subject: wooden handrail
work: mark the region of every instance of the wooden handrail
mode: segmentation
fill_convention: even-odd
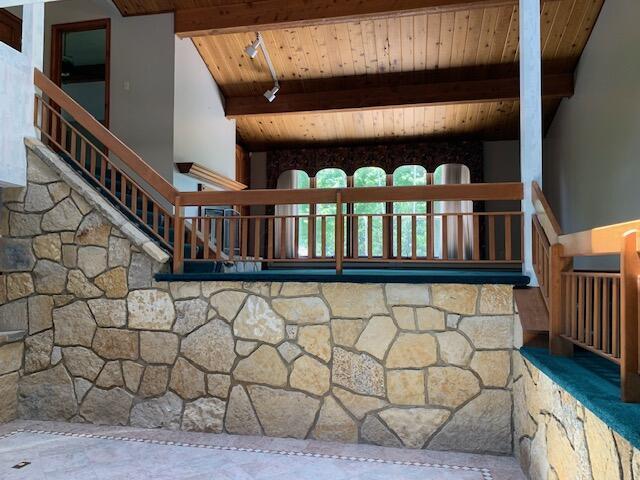
[[[287,205],[302,204],[335,203],[338,193],[342,193],[342,203],[392,202],[413,201],[437,201],[472,200],[476,201],[499,200],[521,200],[523,196],[523,185],[519,183],[488,183],[484,184],[444,185],[377,187],[312,189],[250,190],[235,192],[181,192],[181,203],[186,206],[211,205]]]
[[[158,173],[138,155],[119,139],[40,71],[35,68],[34,73],[34,84],[54,102],[77,121],[111,152],[115,154],[124,163],[159,194],[173,205],[178,193],[174,186]]]
[[[592,256],[618,254],[622,252],[623,246],[623,242],[625,234],[633,230],[640,230],[640,220],[634,220],[617,224],[600,227],[571,234],[561,235],[558,242],[564,246],[563,255],[568,257],[579,256]],[[637,247],[637,251],[640,251],[640,242]]]
[[[558,243],[558,238],[562,233],[562,229],[549,204],[539,184],[535,180],[532,183],[532,201],[539,221],[550,244]]]

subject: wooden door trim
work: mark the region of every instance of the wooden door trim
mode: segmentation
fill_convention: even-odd
[[[62,33],[97,30],[104,28],[106,37],[105,42],[105,111],[104,126],[109,129],[110,117],[110,60],[111,20],[107,18],[94,20],[68,23],[52,25],[51,42],[50,75],[51,79],[57,86],[61,87]]]

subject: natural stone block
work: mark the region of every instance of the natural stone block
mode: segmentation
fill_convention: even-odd
[[[300,297],[296,298],[278,298],[273,300],[272,304],[275,311],[286,319],[287,322],[298,324],[320,324],[329,322],[330,317],[328,308],[324,302],[318,297]]]
[[[307,352],[327,362],[331,359],[330,329],[328,325],[312,325],[300,327],[298,337],[298,345],[304,349]]]
[[[241,287],[238,287],[244,290],[248,291],[256,295],[264,297],[268,297],[270,294],[270,283],[266,282],[242,282]],[[232,287],[227,286],[228,289]]]
[[[223,429],[223,424],[226,405],[224,401],[214,398],[203,398],[186,404],[183,416],[181,430],[204,432],[221,433]]]
[[[459,324],[459,328],[471,341],[476,349],[511,349],[513,346],[513,315],[507,316],[489,316],[467,317],[462,319]]]
[[[135,405],[131,411],[130,424],[135,427],[148,428],[158,428],[179,429],[183,402],[177,395],[172,392],[168,392],[161,397],[146,400]]]
[[[75,243],[79,245],[89,245],[103,247],[107,248],[112,225],[105,221],[103,217],[95,212],[90,213],[84,218],[76,232],[75,239]]]
[[[20,418],[44,420],[68,420],[77,413],[77,405],[72,381],[62,365],[29,375],[23,376],[20,380],[18,388],[18,413]]]
[[[425,405],[425,392],[424,373],[419,370],[391,370],[387,372],[387,392],[390,403],[400,405]]]
[[[2,196],[2,200],[5,204],[12,203],[23,203],[26,195],[26,187],[3,187]]]
[[[358,339],[365,326],[365,321],[360,319],[333,319],[331,322],[331,330],[334,344],[338,346],[353,347]]]
[[[310,295],[315,295],[319,294],[319,288],[317,283],[310,282],[306,283],[292,282],[284,282],[278,295],[285,297],[292,297]]]
[[[115,236],[111,236],[108,241],[108,268],[121,267],[129,267],[131,256],[131,244],[129,240],[125,238],[120,238]]]
[[[375,316],[369,320],[364,330],[360,336],[355,346],[359,350],[366,352],[381,360],[383,359],[387,351],[397,332],[397,329],[391,317],[383,316]]]
[[[482,453],[510,454],[512,450],[511,443],[511,393],[504,390],[483,390],[480,395],[461,408],[433,439],[428,448],[440,450],[458,450]]]
[[[327,300],[331,309],[332,316],[350,318],[368,318],[376,314],[388,314],[388,310],[385,303],[383,290],[381,285],[375,284],[355,284],[331,283],[322,285],[322,293]]]
[[[74,245],[62,245],[62,261],[63,265],[67,268],[77,268],[77,247]]]
[[[360,354],[356,354],[339,348],[334,348],[333,355],[332,383],[336,384],[349,389],[356,393],[381,397],[385,396],[384,381],[384,368],[374,358],[364,353]]]
[[[58,203],[65,198],[69,196],[70,192],[70,187],[64,182],[55,182],[57,183],[52,183],[47,186],[52,200],[56,203]]]
[[[66,231],[76,231],[80,224],[83,217],[77,206],[70,198],[66,198],[59,203],[52,209],[45,213],[42,218],[42,229],[49,232]]]
[[[445,321],[445,313],[432,307],[417,308],[416,311],[417,328],[421,331],[441,331],[446,329]]]
[[[414,308],[410,307],[397,306],[392,308],[393,315],[399,328],[406,330],[415,330],[416,328]]]
[[[132,361],[123,361],[122,364],[123,377],[126,388],[130,390],[131,392],[136,393],[140,384],[140,383],[144,369],[145,368],[141,365]]]
[[[456,367],[449,366],[445,367],[430,367],[427,374],[427,385],[429,400],[430,404],[443,406],[451,408],[455,408],[461,405],[476,395],[480,392],[480,385],[478,380],[472,372]]]
[[[429,366],[437,362],[437,344],[435,338],[429,334],[401,333],[392,345],[386,360],[386,364],[387,368],[421,368]]]
[[[264,299],[252,295],[247,298],[243,307],[234,322],[233,326],[235,335],[241,338],[263,341],[267,343],[276,344],[284,339],[284,320],[272,310]]]
[[[425,408],[412,408],[408,409],[390,408],[379,413],[379,416],[400,439],[405,446],[411,448],[424,448],[433,434],[446,422],[450,415],[449,411],[443,409]]]
[[[318,440],[334,441],[348,443],[356,443],[358,439],[358,427],[354,420],[343,410],[331,396],[325,398],[315,427],[311,435]]]
[[[388,305],[404,305],[425,306],[430,304],[429,290],[427,285],[413,284],[386,284],[385,289]]]
[[[306,438],[314,421],[321,402],[302,393],[274,389],[261,386],[253,385],[248,387],[250,397],[260,422],[267,436],[283,437]]]
[[[452,313],[456,313],[464,315],[471,315],[475,313],[478,294],[478,290],[476,286],[463,284],[439,284],[431,286],[433,305]]]
[[[53,320],[55,333],[54,338],[56,345],[66,346],[79,345],[90,347],[91,345],[96,328],[96,324],[86,303],[82,301],[77,301],[73,303],[53,310]]]
[[[243,288],[242,282],[226,281],[205,281],[201,283],[202,295],[206,298],[210,297],[214,294],[220,291],[225,290],[240,290]]]
[[[181,335],[187,335],[197,328],[205,324],[207,320],[208,303],[201,299],[193,299],[189,300],[175,301],[176,316],[176,320],[173,331]]]
[[[289,339],[296,339],[297,337],[299,327],[296,325],[286,325],[285,327],[286,337]]]
[[[2,328],[8,330],[28,330],[27,301],[27,299],[22,299],[0,306],[0,319],[2,319]]]
[[[124,327],[126,324],[126,316],[127,312],[125,300],[94,299],[87,302],[96,322],[99,327]]]
[[[480,292],[479,313],[492,315],[509,314],[513,314],[513,287],[510,285],[482,285]]]
[[[24,347],[24,342],[15,342],[0,346],[0,375],[2,375],[19,370],[22,366]]]
[[[139,389],[139,394],[143,397],[150,397],[160,395],[166,391],[169,378],[169,368],[166,366],[147,366],[144,371]]]
[[[46,259],[58,262],[62,259],[62,246],[59,234],[47,234],[38,236],[33,239],[33,247],[36,257],[40,259]]]
[[[248,396],[242,385],[235,385],[230,393],[227,409],[225,423],[225,428],[228,433],[242,435],[261,435],[262,431]]]
[[[96,277],[94,281],[97,286],[104,291],[107,298],[122,298],[126,297],[129,290],[127,282],[127,273],[125,268],[121,267],[116,267]],[[173,311],[173,305],[171,309]]]
[[[57,294],[62,293],[65,289],[67,277],[67,270],[61,264],[47,260],[39,260],[36,265],[33,271],[36,292],[43,294]]]
[[[112,361],[106,363],[99,375],[96,381],[96,386],[103,388],[121,387],[124,386],[123,376],[121,370],[120,363],[116,361]]]
[[[330,369],[310,356],[306,355],[299,358],[294,362],[290,380],[291,387],[296,389],[301,390],[320,396],[325,394],[330,389]]]
[[[511,362],[511,351],[476,351],[471,361],[470,366],[480,377],[485,387],[497,387],[502,388],[506,387],[509,379]]]
[[[9,232],[11,237],[32,237],[42,233],[41,224],[42,215],[38,214],[26,214],[18,212],[11,212],[9,215]]]
[[[221,374],[209,374],[206,376],[207,380],[207,391],[209,395],[220,398],[225,399],[228,397],[230,387],[231,383],[231,379],[229,375]]]
[[[130,289],[136,289],[149,288],[151,287],[154,273],[154,267],[153,260],[148,255],[141,253],[132,253],[131,264],[128,273],[128,284]]]
[[[7,301],[11,301],[28,296],[34,292],[34,286],[32,278],[29,273],[13,273],[6,276]]]
[[[128,323],[129,328],[153,330],[171,330],[175,317],[175,311],[173,303],[170,296],[165,292],[158,290],[137,290],[129,293],[127,299],[127,307],[129,316]]]
[[[18,390],[19,374],[16,372],[1,376],[0,377],[0,424],[12,421],[16,419],[18,414]]]
[[[36,262],[36,258],[33,254],[31,247],[31,239],[23,239],[0,237],[0,272],[6,273],[16,271],[28,271],[32,270]]]
[[[235,318],[244,300],[247,296],[247,294],[243,292],[233,291],[223,291],[212,296],[210,300],[211,306],[217,310],[219,316],[226,320],[231,321]]]
[[[248,357],[240,361],[234,370],[233,375],[236,380],[254,383],[258,383],[281,387],[286,386],[288,372],[285,364],[274,347],[263,345]]]
[[[54,171],[32,152],[29,152],[27,162],[27,178],[30,183],[34,183],[45,184],[58,181],[60,179],[58,174]]]
[[[560,423],[552,417],[546,425],[547,454],[550,467],[556,472],[558,479],[571,478],[582,478],[579,474],[580,457],[574,449],[570,440],[567,436],[566,431]],[[610,479],[613,477],[593,477]],[[598,454],[594,451],[593,454]]]
[[[241,356],[248,356],[257,348],[258,344],[257,342],[251,341],[237,340],[235,348],[236,353]],[[280,353],[282,354],[282,350]],[[279,349],[280,352],[280,346]],[[282,344],[285,345],[287,344]]]
[[[229,373],[234,363],[236,356],[234,349],[234,339],[231,331],[231,327],[221,320],[215,319],[196,330],[183,339],[181,343],[181,351],[182,355],[204,369],[209,372],[214,372]]]
[[[287,363],[291,363],[295,358],[299,357],[302,353],[302,351],[298,345],[292,342],[284,342],[278,347],[278,351]]]
[[[619,479],[621,465],[617,446],[611,429],[603,422],[587,409],[585,409],[585,433],[589,454],[589,458],[594,479]]]
[[[386,406],[387,402],[378,398],[360,395],[355,394],[339,387],[333,386],[332,391],[333,395],[337,398],[346,409],[358,419],[361,420],[369,413],[373,411],[378,410]]]
[[[361,427],[361,437],[364,442],[387,447],[402,447],[402,444],[398,438],[374,415],[367,415],[367,416]]]
[[[192,400],[200,397],[206,394],[205,376],[203,372],[197,369],[186,360],[179,357],[171,372],[171,377],[169,387],[185,400]]]
[[[26,195],[24,201],[24,208],[26,212],[42,212],[48,210],[54,206],[54,204],[49,193],[47,186],[30,183],[28,186]]]
[[[140,331],[140,355],[142,359],[148,363],[155,364],[167,364],[172,365],[175,361],[178,353],[179,343],[179,337],[173,333],[163,332]]]
[[[76,377],[82,377],[90,381],[95,381],[105,362],[91,350],[81,347],[67,347],[62,350],[63,361],[70,374]]]
[[[92,208],[84,198],[84,197],[75,191],[71,190],[71,197],[78,208],[83,215],[86,215],[92,211]]]
[[[92,284],[84,275],[81,270],[70,270],[68,274],[67,283],[67,291],[71,294],[77,297],[86,299],[91,298],[96,298],[102,296],[103,292]]]
[[[98,328],[93,339],[93,349],[96,353],[104,358],[112,360],[119,359],[125,359],[134,360],[138,358],[138,332],[127,330],[111,328]]]
[[[74,388],[77,402],[81,403],[86,394],[94,385],[90,382],[82,378],[74,378],[73,382],[74,384]]]
[[[116,388],[108,390],[104,390],[97,388],[93,388],[87,394],[80,408],[80,414],[88,421],[95,424],[114,425],[127,425],[129,422],[129,414],[133,400],[132,396],[124,390],[120,388]]]
[[[25,341],[24,369],[27,374],[42,370],[49,367],[50,363],[51,354],[53,346],[53,333],[50,329],[43,332],[26,338]]]
[[[473,348],[465,337],[457,331],[447,331],[445,332],[437,333],[436,336],[439,346],[440,354],[442,361],[446,364],[461,366],[467,366],[473,353]]]
[[[195,298],[200,296],[201,291],[199,282],[171,282],[169,285],[172,297],[176,300],[192,298]]]

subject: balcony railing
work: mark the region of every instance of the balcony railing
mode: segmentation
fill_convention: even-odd
[[[226,262],[257,262],[266,264],[309,263],[328,264],[340,272],[345,264],[435,264],[516,266],[522,262],[522,214],[520,210],[506,211],[483,211],[485,201],[521,201],[523,193],[522,183],[501,183],[439,186],[279,190],[250,190],[235,192],[203,192],[181,193],[176,200],[176,242],[181,240],[188,227],[191,237],[186,239],[192,245],[201,238],[201,248],[188,248],[186,258],[180,255],[185,249],[174,246],[174,272],[183,272],[185,262],[211,261],[213,257]],[[284,205],[303,205],[311,213],[245,215],[239,216],[189,216],[184,213],[186,207],[200,207],[212,205],[233,205],[240,211],[242,207],[262,207],[276,211]],[[415,202],[423,206],[423,213],[392,213],[395,202]],[[385,205],[385,213],[357,213],[357,207],[367,204]],[[317,213],[320,205],[333,213]],[[228,234],[222,237],[223,226]]]

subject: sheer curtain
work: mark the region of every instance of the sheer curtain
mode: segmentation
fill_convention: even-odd
[[[447,255],[449,259],[456,259],[458,256],[457,246],[458,232],[458,215],[446,216],[447,226],[447,240],[446,245],[442,244],[443,217],[436,217],[435,228],[435,256],[442,257],[446,247]],[[445,164],[437,169],[441,171],[440,175],[436,175],[436,184],[470,184],[470,172],[467,166],[460,164]],[[473,201],[440,201],[435,203],[434,208],[434,214],[445,213],[473,213]],[[463,236],[463,258],[467,260],[472,258],[473,250],[473,219],[472,215],[465,215],[462,222]]]
[[[296,258],[298,253],[294,251],[295,243],[295,233],[294,218],[288,218],[285,222],[285,258]],[[291,170],[282,173],[279,178],[277,184],[277,189],[295,189],[299,187],[298,182],[298,177],[295,170]],[[274,243],[274,254],[278,257],[281,250],[282,226],[282,220],[276,220],[274,227],[275,242]],[[298,214],[298,205],[277,205],[275,208],[275,216],[289,216]]]

